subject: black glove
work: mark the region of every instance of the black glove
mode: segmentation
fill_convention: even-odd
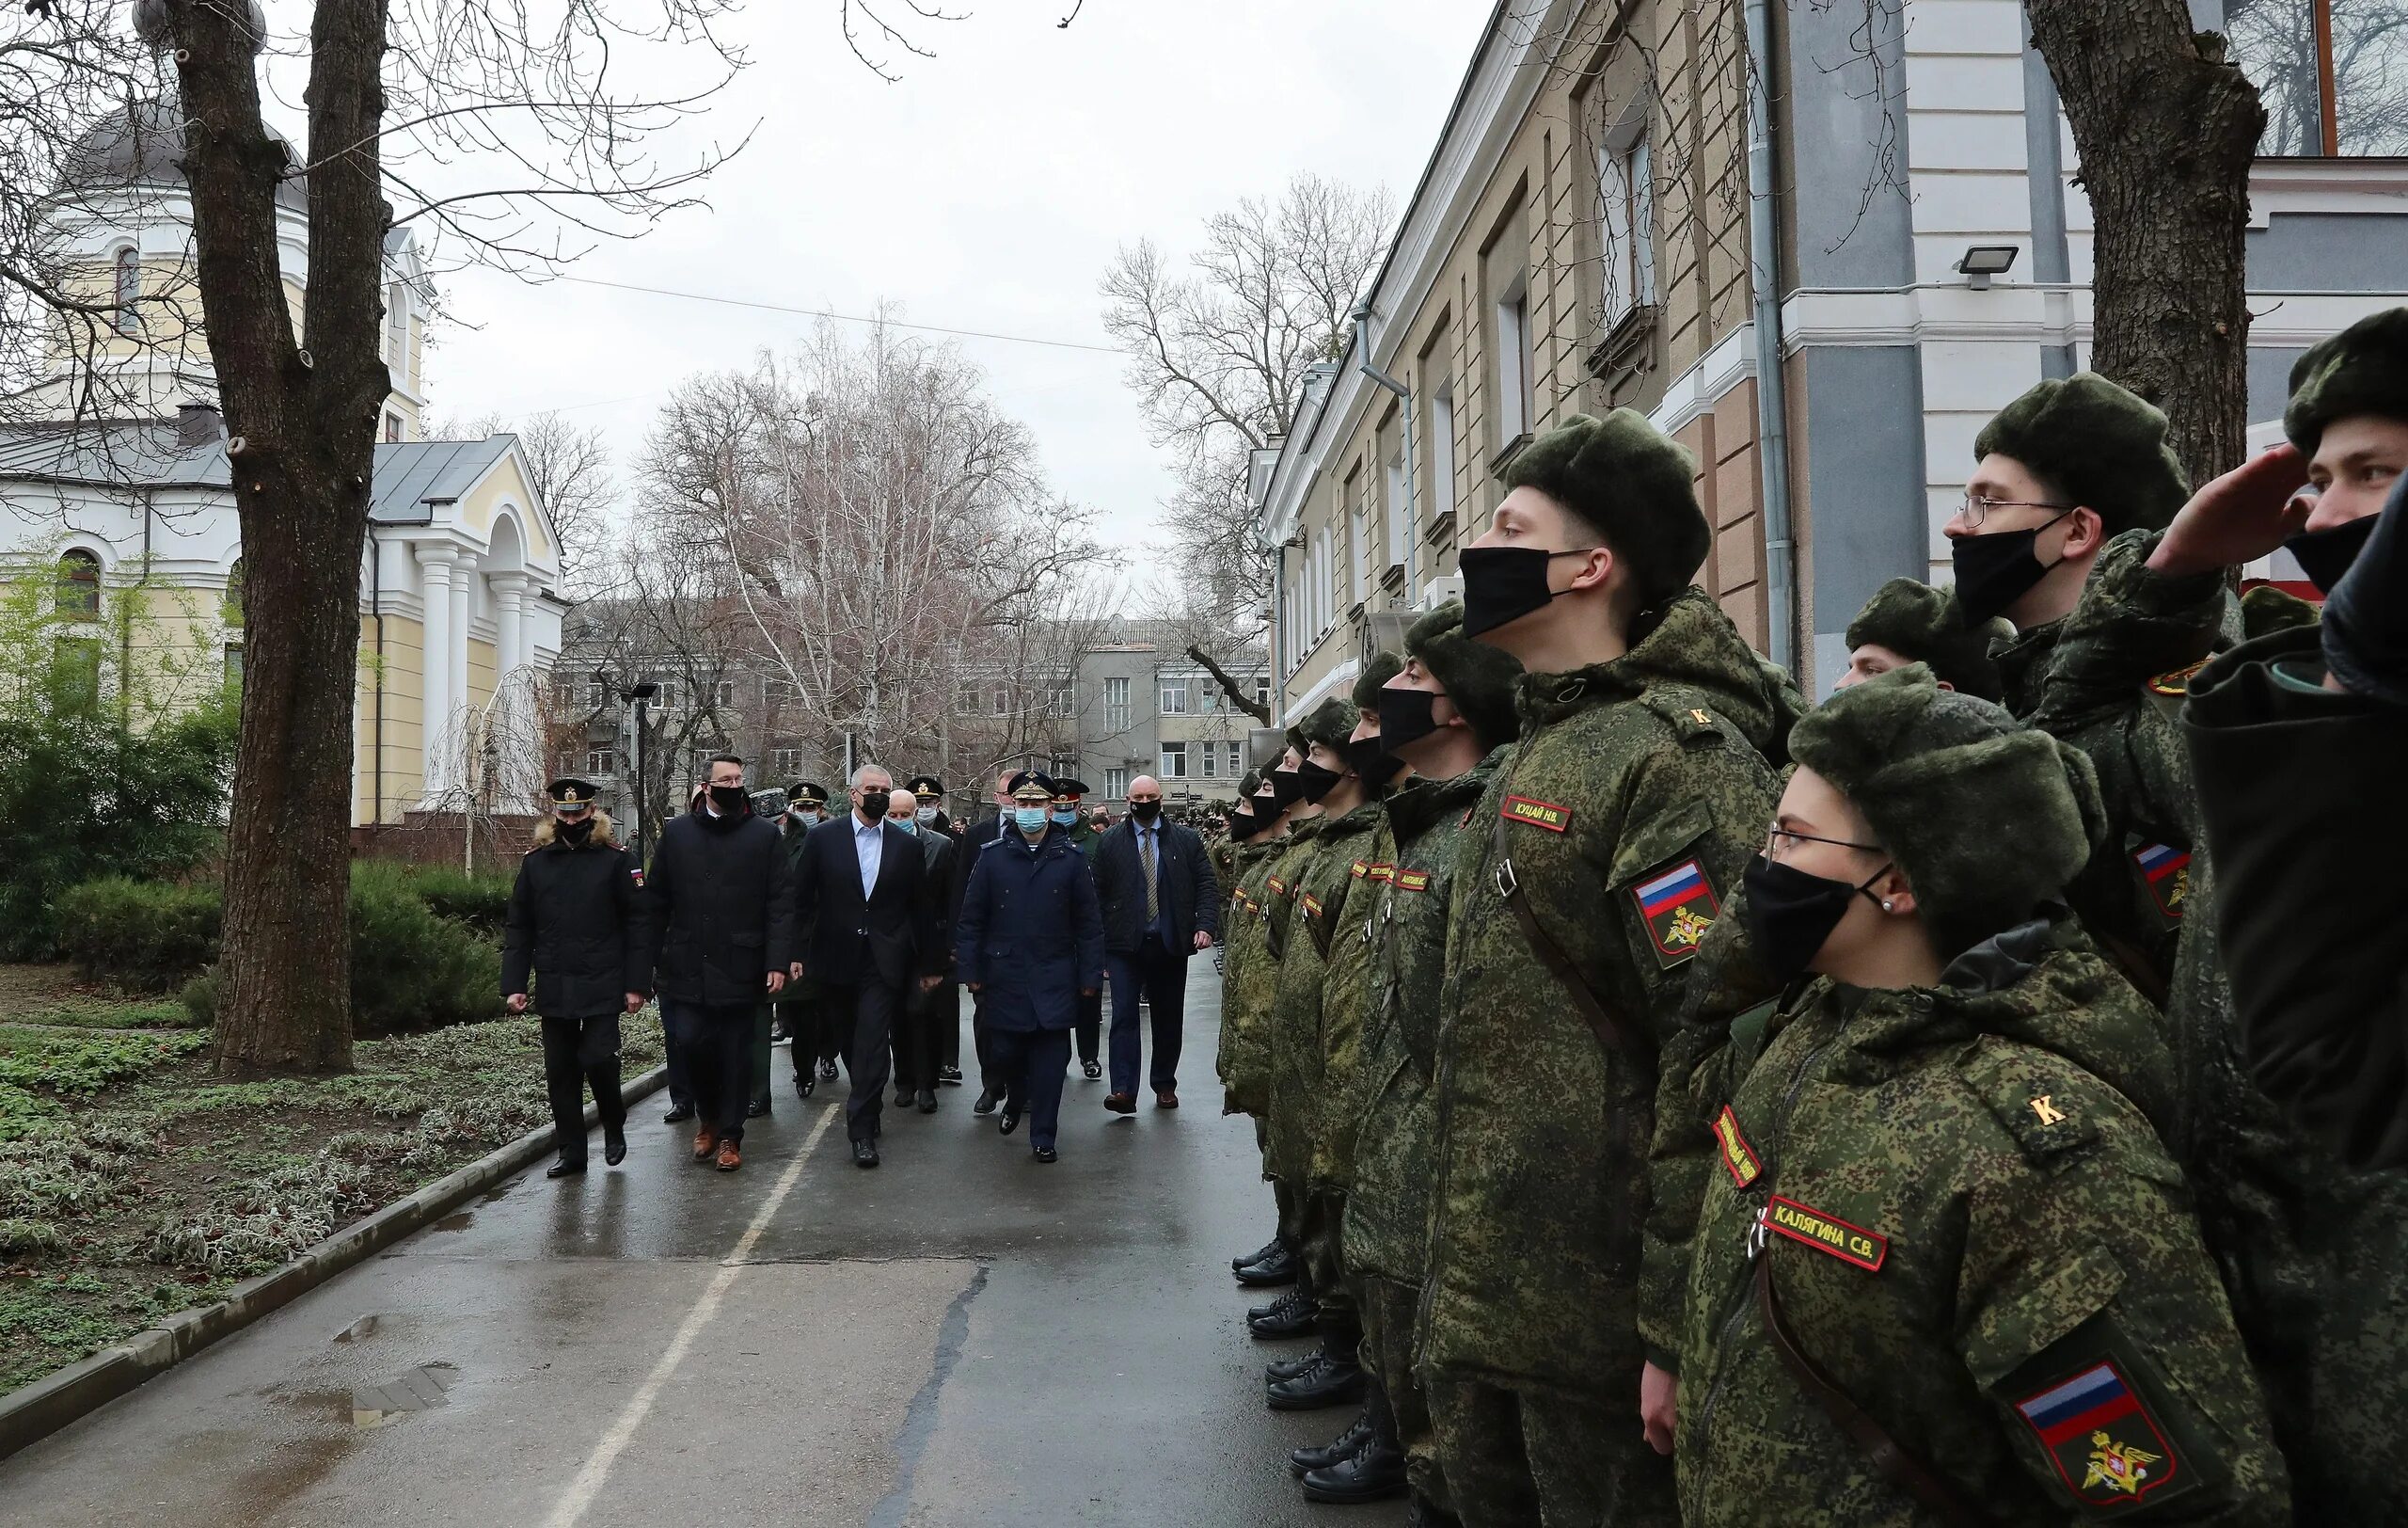
[[[2321,645],[2328,671],[2352,693],[2395,706],[2408,707],[2408,533],[2403,533],[2401,503],[2408,495],[2408,474],[2398,481],[2364,549],[2329,595],[2323,612]]]

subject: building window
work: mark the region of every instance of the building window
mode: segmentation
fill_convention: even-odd
[[[119,333],[131,336],[138,332],[139,321],[135,306],[140,295],[141,277],[139,254],[135,248],[127,247],[118,249],[115,259],[115,301],[117,308],[114,322]]]
[[[1358,603],[1366,597],[1370,572],[1368,565],[1373,554],[1370,532],[1370,507],[1366,498],[1357,501],[1354,510],[1351,530],[1351,544],[1348,564],[1350,603]]]
[[[1130,774],[1127,767],[1106,768],[1104,774],[1104,795],[1109,799],[1126,799]]]
[[[406,367],[408,315],[405,284],[398,280],[388,284],[386,310],[385,358],[397,382],[401,381]]]
[[[1050,692],[1048,702],[1049,715],[1059,718],[1068,718],[1073,716],[1076,710],[1074,686],[1062,686]]]
[[[403,420],[397,411],[388,410],[384,417],[384,428],[383,440],[388,443],[397,443],[403,440]]]
[[[2408,68],[2402,68],[2399,37],[2404,19],[2400,0],[2234,0],[2226,8],[2225,27],[2231,55],[2258,89],[2268,116],[2258,151],[2266,156],[2397,155],[2408,152]]]
[[[1255,700],[1258,706],[1267,708],[1270,701],[1271,688],[1268,676],[1258,676],[1255,681]]]
[[[1633,132],[1607,136],[1598,152],[1604,322],[1609,327],[1622,320],[1637,306],[1653,304],[1656,299],[1653,238],[1654,215],[1651,156],[1642,119]]]
[[[1385,472],[1386,541],[1385,561],[1390,565],[1402,565],[1406,560],[1406,540],[1410,517],[1405,459],[1401,448],[1386,461]]]
[[[583,690],[584,708],[591,712],[597,713],[603,709],[607,698],[604,685],[597,681],[588,683]]]
[[[1453,509],[1455,492],[1456,447],[1453,381],[1450,377],[1439,384],[1431,396],[1427,454],[1429,462],[1430,517],[1434,518]]]
[[[589,748],[584,757],[584,769],[590,778],[608,777],[615,773],[615,757],[612,749],[608,746],[594,746]]]
[[[763,682],[763,701],[765,706],[773,708],[794,703],[797,697],[797,691],[792,681],[781,678],[770,678]]]
[[[97,619],[101,613],[101,565],[97,555],[87,549],[73,548],[63,554],[56,565],[55,611],[59,616],[70,619],[87,620]]]
[[[1218,748],[1212,742],[1206,741],[1198,744],[1199,761],[1199,774],[1202,779],[1211,780],[1218,778]]]
[[[1497,387],[1497,414],[1499,450],[1529,433],[1532,412],[1530,405],[1531,366],[1528,304],[1528,272],[1516,278],[1497,304],[1495,333]]]
[[[238,556],[229,572],[221,602],[221,624],[230,629],[241,629],[245,624],[244,592],[245,571],[243,560]]]
[[[225,684],[238,690],[243,683],[245,669],[245,650],[242,643],[230,643],[225,645],[223,652],[223,673]]]
[[[1163,680],[1160,685],[1160,713],[1168,716],[1180,716],[1189,714],[1189,689],[1186,680]]]
[[[781,786],[793,781],[804,772],[804,751],[797,746],[775,749],[772,756],[772,771]]]
[[[1115,734],[1127,730],[1131,723],[1131,681],[1127,676],[1106,678],[1105,717],[1105,733]]]
[[[730,680],[720,680],[715,687],[715,705],[720,708],[733,708],[736,702],[736,683]]]
[[[1164,780],[1182,780],[1187,778],[1187,745],[1183,742],[1166,742],[1162,744],[1160,756],[1161,763],[1159,777]]]
[[[975,684],[962,684],[958,689],[956,708],[957,714],[964,716],[975,716],[980,709],[981,687]]]
[[[1242,779],[1244,772],[1243,745],[1235,740],[1225,743],[1225,776],[1233,781]]]
[[[1006,717],[1011,714],[1011,692],[1008,687],[999,686],[992,691],[992,715],[996,717]]]

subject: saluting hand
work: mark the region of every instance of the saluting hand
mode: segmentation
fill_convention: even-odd
[[[2223,566],[2245,564],[2271,553],[2305,526],[2314,502],[2297,496],[2308,478],[2305,460],[2295,447],[2284,443],[2202,485],[2177,514],[2147,563],[2152,569],[2171,577],[2192,576]]]
[[[508,995],[505,998],[505,1008],[508,1012],[515,1015],[523,1014],[529,1006],[529,998],[527,994],[522,992]]]

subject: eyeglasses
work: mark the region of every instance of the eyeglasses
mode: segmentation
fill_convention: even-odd
[[[2079,507],[2078,505],[2049,501],[2019,501],[1993,499],[1968,492],[1963,498],[1961,511],[1968,527],[1978,530],[1991,511],[2012,507],[2036,507],[2058,511],[2058,518]]]
[[[1767,860],[1780,861],[1788,848],[1804,843],[1819,843],[1871,852],[1882,852],[1881,846],[1801,834],[1775,827],[1768,830],[1763,853]]]

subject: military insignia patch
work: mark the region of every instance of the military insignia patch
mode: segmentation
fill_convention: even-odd
[[[1689,959],[1719,914],[1719,901],[1699,860],[1689,857],[1664,873],[1639,883],[1632,892],[1662,963],[1668,967]]]
[[[2016,1408],[2053,1461],[2068,1489],[2085,1505],[2111,1506],[2133,1504],[2175,1482],[2182,1474],[2176,1450],[2130,1383],[2113,1362],[2099,1362],[2017,1404]]]
[[[1416,893],[1426,892],[1433,881],[1430,872],[1411,870],[1394,870],[1394,885],[1398,890]]]
[[[1567,831],[1572,813],[1569,808],[1522,796],[1506,796],[1499,814],[1508,820],[1537,826],[1560,834]]]
[[[1392,864],[1375,863],[1368,867],[1368,877],[1371,882],[1386,883],[1392,882],[1396,874],[1396,868]]]
[[[1762,1169],[1754,1153],[1740,1132],[1734,1111],[1726,1104],[1713,1125],[1719,1144],[1723,1164],[1736,1186],[1746,1188],[1761,1174]]]
[[[639,888],[644,887],[645,882],[644,870],[640,867],[635,867],[630,869],[630,875],[633,884]]]
[[[2208,661],[2203,661],[2156,676],[2147,681],[2147,687],[2152,693],[2162,696],[2186,696],[2189,680],[2206,666]]]
[[[1883,1236],[1820,1212],[1795,1201],[1775,1194],[1765,1211],[1764,1224],[1770,1231],[1872,1273],[1879,1270],[1886,1259],[1887,1242]]]
[[[1301,899],[1301,904],[1307,915],[1318,919],[1323,914],[1323,903],[1311,894],[1304,894]]]
[[[1366,877],[1370,869],[1369,863],[1358,860],[1352,863],[1350,874],[1353,879],[1362,879]]]
[[[1273,895],[1278,897],[1286,897],[1289,893],[1289,887],[1278,878],[1275,876],[1269,879],[1268,886]]]
[[[2159,913],[2172,922],[2179,922],[2187,906],[2188,872],[2192,857],[2189,852],[2161,843],[2147,843],[2132,852],[2131,857]]]

